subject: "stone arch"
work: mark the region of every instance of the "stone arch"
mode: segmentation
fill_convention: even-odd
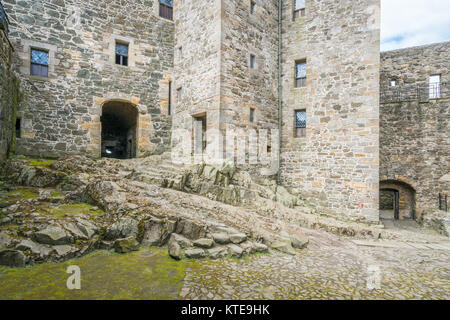
[[[412,219],[416,219],[416,190],[409,184],[403,181],[391,179],[392,180],[384,180],[380,182],[380,212],[381,218],[390,219],[394,219],[398,218],[399,220]],[[396,192],[398,199],[397,205],[398,209],[398,217],[395,217],[396,197]]]
[[[106,157],[122,159],[136,158],[137,154],[138,128],[138,122],[139,114],[135,105],[128,101],[114,99],[116,100],[109,100],[102,105],[102,111],[100,119],[101,125],[101,156]]]

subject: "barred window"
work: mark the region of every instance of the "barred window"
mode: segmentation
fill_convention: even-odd
[[[50,52],[41,50],[35,49],[31,49],[31,65],[30,74],[35,76],[44,77],[48,77],[49,61],[49,53]]]
[[[306,137],[306,127],[307,119],[306,110],[296,110],[295,113],[295,137],[299,138],[302,137]]]
[[[173,20],[173,0],[160,0],[160,6],[159,10],[160,16],[161,17],[171,20]]]
[[[129,48],[128,44],[116,43],[116,64],[122,65],[124,66],[128,66],[128,62]]]
[[[294,20],[299,17],[301,16],[305,16],[305,0],[294,0],[294,17],[293,15]]]
[[[299,88],[300,87],[305,87],[306,85],[307,65],[305,61],[301,61],[303,62],[296,62],[296,78],[295,87]]]

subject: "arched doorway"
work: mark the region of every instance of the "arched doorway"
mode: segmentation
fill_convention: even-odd
[[[415,190],[408,184],[404,182],[395,180],[388,180],[380,182],[380,218],[387,220],[400,220],[415,219]]]
[[[136,107],[129,102],[115,101],[111,101],[104,104],[102,108],[102,114],[101,118],[102,132],[101,136],[102,140],[101,153],[102,157],[125,159],[135,158],[137,154],[137,134],[138,112]]]

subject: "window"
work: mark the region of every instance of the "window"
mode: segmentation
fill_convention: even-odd
[[[50,52],[41,50],[35,49],[31,49],[31,65],[30,74],[35,76],[44,77],[48,77],[49,63],[49,53]]]
[[[440,98],[440,93],[441,79],[441,75],[431,75],[429,79],[429,98],[431,99],[435,99]]]
[[[168,98],[168,114],[169,116],[172,115],[172,100],[171,96],[172,90],[172,81],[169,81]]]
[[[254,117],[255,113],[255,109],[254,108],[250,108],[250,116],[249,118],[251,123],[253,123],[255,119]]]
[[[250,1],[250,14],[254,14],[256,4],[255,1]]]
[[[395,79],[391,79],[390,82],[390,86],[393,87],[397,86],[397,81]]]
[[[182,95],[182,89],[181,87],[177,89],[177,103],[181,103]]]
[[[251,54],[250,57],[250,67],[251,69],[255,69],[255,65],[256,59],[255,55]]]
[[[160,0],[160,6],[159,11],[160,17],[167,18],[165,19],[173,20],[173,0]]]
[[[179,47],[178,50],[179,61],[182,61],[183,57],[183,51],[182,47]]]
[[[15,128],[16,134],[16,138],[21,138],[21,120],[22,119],[18,118],[16,120]]]
[[[299,138],[304,137],[306,137],[306,121],[307,119],[306,110],[296,110],[295,113],[295,137]]]
[[[305,0],[294,0],[294,17],[293,15],[294,20],[299,17],[301,16],[305,16]]]
[[[306,85],[307,66],[306,61],[302,61],[300,62],[296,62],[296,76],[295,86],[296,88],[305,87]]]
[[[129,48],[128,44],[118,43],[116,43],[116,64],[124,66],[128,66],[128,62]]]

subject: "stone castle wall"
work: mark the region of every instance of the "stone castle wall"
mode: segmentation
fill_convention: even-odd
[[[382,89],[394,92],[398,90],[405,92],[404,87],[421,87],[419,98],[414,94],[403,94],[397,102],[389,100],[381,104],[380,148],[380,181],[388,180],[409,185],[415,192],[416,217],[420,220],[427,214],[439,210],[439,193],[450,196],[450,130],[450,99],[448,85],[441,84],[441,97],[437,99],[430,99],[428,86],[429,76],[440,74],[442,83],[449,82],[450,61],[448,55],[450,48],[450,42],[437,44],[387,52],[381,54],[382,64],[381,73]],[[386,88],[392,78],[398,82],[397,87]]]
[[[172,144],[175,146],[181,143],[191,144],[194,127],[194,117],[200,115],[206,115],[208,129],[218,126],[220,118],[220,51],[221,29],[221,0],[206,0],[202,1],[187,1],[183,4],[179,2],[175,4],[174,15],[176,22],[174,52],[174,81],[172,90],[173,112],[173,130],[186,130],[179,133],[174,132]],[[181,88],[181,98],[178,102],[178,92]]]
[[[231,151],[242,143],[239,139],[246,139],[246,151],[245,164],[238,159],[234,159],[241,166],[259,167],[263,164],[267,152],[276,154],[276,145],[272,149],[271,133],[278,133],[278,108],[277,104],[278,96],[278,1],[274,0],[255,1],[254,13],[250,11],[250,2],[234,0],[232,1],[223,1],[222,37],[221,58],[221,129],[228,133],[235,132],[238,137],[235,141],[226,141],[225,147],[230,157]],[[249,148],[251,139],[255,139],[257,134],[261,137],[255,150]],[[250,56],[254,56],[254,66],[251,66]],[[252,109],[253,119],[249,118]],[[267,129],[267,135],[263,131]]]
[[[161,90],[173,66],[174,22],[158,17],[158,0],[144,2],[136,0],[124,1],[64,0],[26,1],[4,0],[4,6],[10,17],[10,38],[15,48],[14,65],[21,78],[29,104],[20,106],[19,115],[25,125],[22,137],[17,140],[16,153],[45,157],[56,157],[67,154],[86,153],[99,157],[101,147],[101,116],[103,104],[109,101],[119,101],[128,103],[139,109],[139,116],[137,134],[139,156],[161,151],[169,145],[170,121],[164,111],[168,97],[168,91]],[[44,49],[50,53],[49,78],[38,78],[30,75],[30,48]],[[115,41],[128,43],[130,50],[129,67],[115,65]]]
[[[378,222],[379,218],[379,83],[379,71],[380,63],[379,50],[380,0],[360,1],[351,1],[311,0],[306,2],[306,15],[293,21],[293,1],[284,1],[283,40],[283,121],[282,144],[282,181],[294,189],[324,212],[354,220]],[[306,109],[307,115],[306,137],[297,139],[294,135],[295,110]],[[294,88],[296,60],[307,60],[307,79],[305,88]]]
[[[11,60],[13,49],[4,30],[0,26],[0,162],[4,160],[14,152],[17,108],[21,98],[20,89],[20,84],[17,78],[11,69]]]

